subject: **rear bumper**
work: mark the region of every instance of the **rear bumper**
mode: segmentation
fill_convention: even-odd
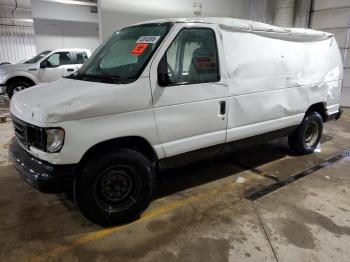
[[[17,139],[13,138],[10,143],[9,148],[9,154],[11,162],[24,180],[39,191],[47,193],[57,193],[67,191],[72,189],[72,185],[76,172],[76,165],[54,165],[46,162],[34,157],[22,148],[18,142]]]
[[[331,114],[327,116],[327,121],[333,120],[337,120],[340,119],[341,116],[343,112],[343,109],[341,108],[339,108],[339,111],[335,113]]]

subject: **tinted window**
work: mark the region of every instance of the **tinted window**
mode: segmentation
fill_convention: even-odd
[[[46,59],[48,64],[48,67],[57,67],[61,65],[64,65],[71,64],[70,57],[70,53],[68,52],[59,52],[53,54]]]
[[[79,64],[83,64],[88,58],[87,53],[85,52],[77,52],[76,55],[77,62],[75,63]]]
[[[185,29],[180,32],[165,54],[162,60],[166,68],[166,72],[169,84],[181,84],[192,83],[211,82],[215,82],[219,80],[219,68],[215,33],[210,29],[192,28],[194,29]]]

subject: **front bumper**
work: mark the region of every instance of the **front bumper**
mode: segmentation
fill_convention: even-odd
[[[9,148],[9,153],[10,159],[16,169],[24,180],[39,191],[47,193],[57,193],[71,190],[73,182],[76,172],[76,165],[54,165],[36,158],[31,155],[21,147],[16,138],[13,138],[10,143]]]
[[[6,92],[6,85],[0,84],[0,95],[7,93]]]

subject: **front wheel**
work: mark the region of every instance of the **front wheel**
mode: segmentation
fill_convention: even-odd
[[[304,117],[303,121],[299,126],[288,138],[289,146],[292,150],[298,154],[308,154],[313,152],[316,148],[319,143],[322,136],[323,130],[323,120],[321,116],[318,112],[311,112]]]
[[[151,199],[155,185],[155,174],[152,165],[148,159],[138,152],[130,149],[121,149],[103,156],[98,156],[86,165],[74,183],[74,195],[75,201],[79,209],[87,218],[93,222],[103,226],[108,226],[124,223],[138,218],[141,213],[148,205]]]
[[[7,89],[7,93],[9,98],[11,99],[14,94],[23,90],[31,86],[31,84],[25,81],[16,81],[14,82],[9,84],[8,88]]]

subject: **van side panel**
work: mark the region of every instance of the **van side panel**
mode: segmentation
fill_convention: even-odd
[[[227,84],[230,88],[230,94],[227,141],[231,141],[286,127],[300,124],[308,108],[314,103],[323,102],[331,112],[339,110],[340,91],[342,75],[342,67],[340,53],[334,37],[322,41],[304,42],[296,42],[267,37],[248,32],[238,32],[222,30],[223,42],[223,48],[225,48],[228,79]]]

